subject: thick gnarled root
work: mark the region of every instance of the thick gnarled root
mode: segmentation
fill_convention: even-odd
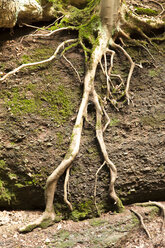
[[[53,225],[55,222],[55,214],[53,210],[53,212],[49,212],[45,211],[42,216],[33,222],[30,223],[22,227],[18,230],[21,233],[25,233],[30,232],[34,229],[38,227],[43,228],[47,228],[49,226]]]
[[[117,171],[116,167],[113,163],[109,158],[104,140],[103,135],[102,120],[102,116],[103,112],[100,104],[98,96],[94,88],[93,89],[93,101],[95,105],[96,111],[96,136],[98,141],[105,161],[98,171],[102,168],[105,163],[106,163],[109,168],[110,172],[110,178],[109,191],[109,195],[112,200],[113,200],[115,205],[116,205],[117,209],[121,211],[121,210],[123,207],[123,206],[115,191],[115,187],[114,186],[116,179],[117,175]],[[96,191],[95,192],[95,199],[96,197]],[[96,186],[95,185],[95,190],[96,190]],[[97,172],[96,174],[98,174]],[[96,181],[95,182],[96,184]],[[96,203],[96,200],[95,201]]]

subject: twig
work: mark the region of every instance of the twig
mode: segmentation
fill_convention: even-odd
[[[73,65],[70,60],[69,61],[63,53],[63,57],[67,62],[67,64],[68,62],[73,69],[77,75],[78,78],[81,84],[81,79],[79,74],[75,67]]]
[[[136,218],[137,216],[140,222],[140,224],[141,224],[149,239],[151,239],[151,236],[144,223],[143,218],[139,213],[134,210],[131,209],[130,211],[133,212],[136,216]]]
[[[107,121],[103,129],[103,134],[109,125],[111,120],[110,119],[104,107],[102,108],[105,116],[107,120]]]
[[[133,73],[134,67],[135,69],[135,64],[132,59],[130,55],[128,54],[124,48],[119,45],[115,43],[113,43],[113,46],[120,49],[122,51],[129,61],[131,66],[130,67],[129,73],[127,79],[125,91],[126,99],[127,97],[128,104],[130,103],[130,99],[129,95],[128,91],[129,92],[130,81]]]
[[[63,15],[58,18],[52,23],[45,27],[47,28],[51,27],[53,25],[65,16]]]
[[[115,54],[115,51],[108,49],[107,52],[111,53],[110,67],[108,71],[108,74],[110,77],[111,73],[113,66],[113,62]]]
[[[0,77],[0,81],[3,81],[4,80],[11,75],[12,75],[24,68],[37,65],[43,64],[51,61],[56,58],[57,55],[61,48],[65,46],[65,44],[77,41],[77,39],[71,39],[67,40],[61,43],[57,48],[52,56],[47,59],[37,62],[27,63],[28,64],[23,64],[9,72],[4,76],[1,79]]]
[[[94,192],[94,202],[98,215],[99,213],[99,211],[96,200],[97,186],[97,180],[98,174],[105,164],[106,162],[105,160],[101,166],[100,166],[95,175],[95,179]]]
[[[74,30],[76,30],[78,28],[70,26],[68,27],[64,27],[48,32],[50,33],[44,34],[32,34],[33,37],[48,37],[58,32],[66,30],[71,30],[69,29]]]
[[[21,23],[21,25],[22,25],[36,29],[40,29],[40,27],[28,24],[24,23]]]

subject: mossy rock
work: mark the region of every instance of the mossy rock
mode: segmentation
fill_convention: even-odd
[[[139,7],[135,9],[135,12],[139,15],[141,15],[154,16],[158,15],[158,11],[148,8],[141,8]]]

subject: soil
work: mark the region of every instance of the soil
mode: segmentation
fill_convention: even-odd
[[[162,218],[157,215],[159,211],[155,207],[150,208],[135,206],[128,206],[123,213],[118,214],[114,214],[111,212],[104,214],[99,218],[89,219],[79,222],[74,222],[71,220],[59,222],[46,229],[35,229],[33,232],[25,234],[20,234],[17,230],[23,223],[26,224],[33,220],[41,215],[41,212],[27,211],[6,211],[0,212],[0,234],[1,238],[0,243],[0,248],[24,248],[28,247],[37,248],[89,248],[126,248],[124,247],[133,248],[165,248],[165,237],[161,230],[162,222]],[[152,238],[149,239],[144,230],[140,226],[136,217],[131,214],[130,209],[132,209],[139,213],[143,216],[145,225]]]

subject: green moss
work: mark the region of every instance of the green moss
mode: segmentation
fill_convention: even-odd
[[[136,218],[136,216],[133,212],[132,214],[132,219],[131,217],[132,221],[132,224],[135,225],[139,224],[139,220],[137,216]]]
[[[15,187],[19,189],[24,187],[26,186],[20,183],[17,183],[13,185],[15,186]]]
[[[97,147],[95,146],[91,146],[93,147],[87,147],[87,155],[86,156],[93,161],[93,160],[97,160],[98,162],[98,156],[100,155]]]
[[[148,8],[141,8],[139,7],[135,9],[135,12],[140,15],[154,16],[158,15],[158,11]]]
[[[165,165],[161,164],[163,165],[160,165],[157,169],[157,171],[161,173],[165,173]]]
[[[64,241],[66,239],[70,236],[70,232],[66,230],[61,230],[58,234],[58,235],[60,238],[61,239]]]
[[[54,223],[51,219],[45,219],[45,221],[44,219],[40,225],[41,228],[44,229],[50,226]]]
[[[6,162],[4,160],[0,160],[0,169],[5,169],[6,167]]]
[[[91,226],[99,226],[105,224],[103,223],[107,223],[108,222],[102,219],[96,218],[92,219],[89,221],[89,222]]]
[[[48,118],[49,117],[53,118],[55,122],[60,124],[66,121],[72,114],[74,105],[73,104],[72,98],[73,94],[70,90],[66,90],[63,86],[59,86],[58,88],[54,90],[50,90],[40,89],[34,86],[34,88],[30,85],[26,88],[13,88],[10,92],[4,91],[3,93],[3,97],[7,106],[14,115],[19,116],[27,114],[37,114],[44,117]]]
[[[51,30],[55,30],[59,28],[66,27],[70,26],[70,29],[77,29],[78,33],[78,37],[79,42],[83,48],[84,50],[86,62],[87,62],[93,49],[95,48],[98,43],[98,30],[101,23],[99,15],[96,6],[98,6],[99,0],[92,0],[90,1],[86,1],[89,2],[85,6],[85,8],[79,9],[73,6],[69,6],[71,7],[65,9],[65,11],[63,7],[62,10],[63,14],[64,12],[64,17],[59,24],[57,22],[53,27],[52,25]]]
[[[56,133],[57,139],[57,143],[56,141],[57,146],[61,146],[62,142],[63,144],[63,140],[64,138],[63,133],[59,132]]]
[[[160,209],[159,208],[155,206],[151,206],[151,211],[149,217],[152,219],[159,214]]]
[[[119,213],[123,212],[124,211],[124,207],[121,200],[119,199],[116,205],[117,211]]]
[[[158,70],[150,70],[149,69],[148,74],[150,77],[154,77],[158,75],[160,71]]]
[[[120,122],[120,120],[115,118],[112,118],[110,121],[110,126],[118,126]]]
[[[44,60],[50,57],[54,52],[53,48],[42,46],[39,48],[37,48],[22,56],[19,62],[19,64],[24,64],[40,61]],[[32,66],[28,69],[31,70],[33,70],[37,68],[38,67],[45,67],[48,65],[46,64],[40,64],[42,65],[38,65]]]
[[[17,175],[13,173],[8,173],[8,178],[9,176],[10,180],[16,180],[17,179]]]
[[[5,182],[0,180],[0,201],[2,204],[3,206],[3,203],[7,202],[9,205],[14,198],[15,200],[15,194],[6,187]]]
[[[28,186],[29,186],[33,185],[33,181],[25,181],[25,185]]]
[[[93,202],[90,200],[86,200],[88,201],[82,202],[76,205],[76,209],[71,212],[71,218],[75,221],[82,220],[88,217],[93,215]]]

